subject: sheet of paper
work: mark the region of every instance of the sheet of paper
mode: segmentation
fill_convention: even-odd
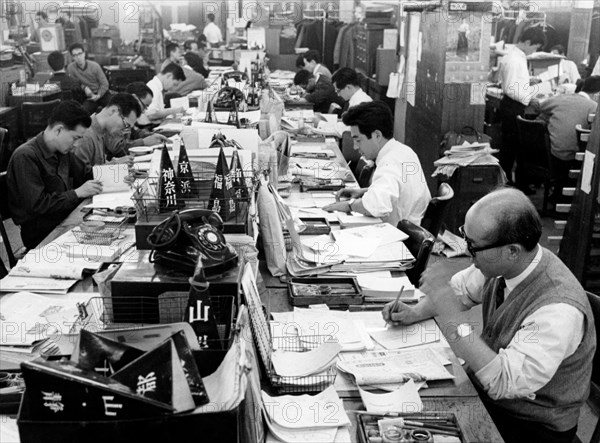
[[[316,428],[335,428],[349,425],[350,421],[344,409],[343,404],[334,387],[332,385],[318,394],[314,395],[288,395],[273,397],[262,391],[262,396],[265,410],[271,421],[284,428],[291,429]],[[291,417],[289,413],[293,408],[295,412],[295,417]]]
[[[388,413],[392,412],[401,413],[414,413],[422,411],[423,405],[420,397],[418,393],[418,389],[414,381],[411,379],[393,392],[382,394],[371,393],[359,387],[358,388],[362,401],[367,411],[373,413]]]
[[[363,215],[359,213],[354,213],[350,215],[343,213],[337,212],[337,218],[341,226],[345,228],[350,228],[362,226],[366,225],[370,225],[382,223],[382,219],[377,217],[371,217]]]
[[[108,194],[104,193],[93,196],[92,203],[86,206],[87,208],[114,209],[120,207],[134,207],[134,203],[132,199],[132,195],[133,191],[129,189],[127,191],[110,193]]]
[[[0,289],[3,292],[29,291],[48,294],[66,294],[71,287],[78,281],[74,279],[62,279],[44,278],[32,277],[10,276],[3,277]]]
[[[127,164],[123,163],[124,164],[111,164],[97,165],[93,166],[93,178],[101,181],[103,186],[102,194],[127,191],[131,187],[123,181],[129,173]]]
[[[370,239],[377,242],[381,246],[409,239],[407,234],[388,223],[378,223],[380,224],[369,225],[332,232],[336,241],[350,239]]]
[[[591,190],[591,185],[594,167],[595,161],[595,154],[591,153],[592,152],[586,150],[585,154],[583,167],[582,172],[581,190],[587,194],[589,194]]]
[[[12,294],[8,294],[0,298],[0,305],[2,332],[2,345],[30,345],[35,342],[51,337],[55,334],[68,334],[78,316],[77,303],[87,303],[96,294],[90,293],[74,293],[67,296],[59,295],[42,295],[29,292],[19,292]],[[5,291],[4,283],[8,277],[2,280],[2,287]]]
[[[65,256],[58,256],[56,261],[42,261],[44,257],[31,251],[11,269],[9,275],[15,277],[34,277],[45,278],[62,279],[81,280],[84,269],[99,269],[99,263],[90,263],[83,260],[73,260],[69,259]]]
[[[334,363],[337,356],[342,348],[337,341],[327,341],[317,348],[306,352],[289,352],[281,350],[274,351],[271,357],[275,371],[279,376],[296,377],[306,376],[321,372]]]
[[[358,359],[349,361],[339,361],[337,365],[339,369],[354,376],[357,385],[365,385],[403,382],[412,379],[416,381],[453,379],[454,377],[438,360],[436,355],[431,349],[425,348],[406,350],[383,357]]]
[[[179,97],[175,98],[171,98],[170,101],[170,108],[176,108],[181,107],[185,111],[189,109],[189,101],[188,97]]]
[[[370,329],[369,333],[373,339],[387,349],[391,350],[404,348],[421,345],[427,343],[432,343],[440,340],[441,332],[434,319],[430,319],[412,325],[393,327],[389,326],[379,329]]]

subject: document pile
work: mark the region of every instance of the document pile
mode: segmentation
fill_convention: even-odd
[[[94,179],[102,182],[103,188],[102,193],[94,196],[92,199],[92,204],[87,206],[93,208],[100,208],[113,210],[117,208],[126,208],[135,206],[132,200],[133,191],[128,183],[124,181],[129,174],[129,169],[127,164],[106,164],[104,165],[97,165],[93,167],[93,173]]]
[[[270,434],[266,441],[292,443],[319,442],[350,442],[348,427],[350,426],[350,421],[344,409],[343,403],[332,386],[317,395],[285,396],[271,397],[262,390],[262,409]]]
[[[499,151],[492,149],[489,143],[480,143],[476,142],[472,143],[465,141],[462,145],[452,146],[449,150],[444,152],[444,156],[434,162],[436,169],[432,175],[434,177],[439,174],[451,176],[458,167],[472,165],[499,165],[498,159],[492,155]]]
[[[70,258],[62,249],[52,243],[42,248],[29,251],[15,266],[3,280],[0,290],[4,292],[26,291],[51,294],[66,294],[71,287],[78,281],[82,279],[84,271],[97,271],[102,262],[93,261],[87,261],[82,258]]]
[[[53,355],[59,350],[54,344],[55,339],[69,333],[74,328],[79,315],[79,306],[89,306],[93,293],[71,293],[68,297],[61,295],[41,295],[28,292],[20,292],[5,295],[0,298],[0,326],[2,342],[0,353],[3,361],[19,362],[40,355]]]
[[[363,274],[357,274],[357,281],[362,290],[363,295],[366,301],[374,303],[386,303],[390,301],[395,301],[399,294],[400,294],[400,301],[405,303],[410,302],[417,302],[424,294],[414,287],[407,276],[395,277],[397,278],[372,276],[368,273]],[[401,294],[400,293],[402,288],[404,288]]]
[[[392,352],[380,357],[366,357],[343,361],[339,361],[337,365],[340,370],[353,376],[357,385],[374,385],[402,383],[411,379],[415,381],[441,380],[455,378],[452,374],[446,370],[434,351],[428,348],[421,348]]]
[[[333,264],[331,272],[366,272],[386,270],[403,270],[413,262],[414,258],[403,242],[409,236],[387,223],[381,223],[374,225],[370,225],[336,231],[332,231],[330,235],[325,235],[305,240],[304,245],[314,251],[316,258],[328,261]]]

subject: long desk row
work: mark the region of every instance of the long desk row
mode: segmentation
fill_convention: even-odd
[[[456,377],[452,380],[441,383],[432,383],[430,387],[421,391],[420,394],[423,400],[424,410],[453,412],[456,416],[464,436],[464,442],[494,442],[502,440],[495,426],[465,372],[449,346],[445,350],[452,364],[450,372]],[[287,286],[269,274],[263,262],[259,267],[265,285],[260,295],[268,313],[273,312],[284,312],[292,310],[287,298]],[[83,219],[82,207],[89,202],[85,201],[77,208],[39,245],[40,249],[74,227],[79,225]],[[343,399],[345,408],[349,410],[359,410],[364,408],[357,391],[347,387],[340,390],[340,395]],[[87,277],[72,289],[78,292],[97,292],[98,288],[94,284],[91,277]],[[348,169],[337,146],[330,144],[323,144],[321,148],[333,150],[336,154],[335,162],[342,168]],[[350,414],[353,427],[351,431],[352,441],[356,441],[356,424],[354,414]],[[295,184],[291,191],[293,198],[302,198],[298,188]]]

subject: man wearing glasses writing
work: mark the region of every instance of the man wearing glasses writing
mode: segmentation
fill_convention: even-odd
[[[111,98],[107,106],[97,113],[91,116],[91,125],[86,131],[83,137],[76,144],[74,155],[84,166],[86,170],[90,170],[93,166],[107,163],[107,157],[112,137],[128,138],[130,132],[141,112],[141,106],[133,95],[126,93],[118,93]],[[133,163],[133,156],[127,155],[113,158],[109,163]]]
[[[453,349],[466,361],[482,399],[506,442],[542,441],[547,442],[571,442],[576,432],[580,408],[588,396],[596,340],[593,316],[585,291],[566,266],[551,252],[538,244],[542,229],[541,220],[532,202],[519,190],[507,188],[494,191],[482,198],[469,209],[461,231],[473,260],[472,266],[450,277],[439,264],[430,267],[422,278],[421,290],[427,295],[414,308],[400,303],[387,305],[382,312],[385,320],[393,324],[411,324],[437,315],[439,324],[453,345]],[[481,337],[474,333],[470,324],[460,322],[460,312],[482,304],[483,328]]]
[[[75,43],[69,47],[69,51],[74,61],[69,64],[67,68],[67,74],[72,77],[78,80],[82,86],[87,98],[83,103],[83,107],[90,113],[95,112],[99,106],[106,106],[110,98],[109,83],[100,65],[93,61],[86,59],[86,53],[82,44]]]

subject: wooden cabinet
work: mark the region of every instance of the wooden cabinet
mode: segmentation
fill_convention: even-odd
[[[394,27],[390,25],[372,24],[367,23],[358,25],[357,24],[356,31],[355,64],[355,69],[370,78],[375,74],[376,68],[376,56],[377,48],[383,44],[383,33],[384,29],[389,29]]]

